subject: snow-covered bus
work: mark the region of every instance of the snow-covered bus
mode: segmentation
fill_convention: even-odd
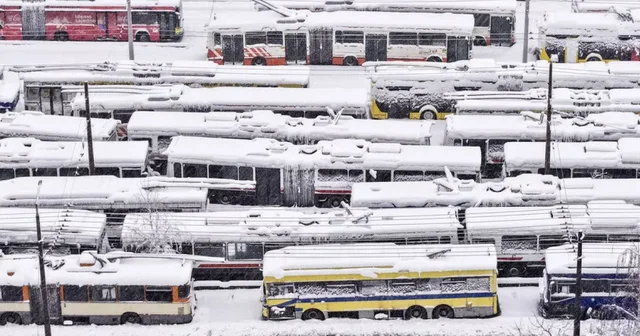
[[[267,252],[264,259],[264,286],[262,316],[266,319],[284,319],[323,320],[334,317],[375,318],[429,319],[463,317],[491,317],[500,314],[497,292],[496,255],[494,246],[488,244],[466,245],[418,245],[400,246],[392,244],[330,244],[317,246],[294,246]]]
[[[327,108],[331,109],[337,113],[342,109],[342,114],[362,118],[367,118],[370,104],[369,90],[365,88],[360,89],[330,88],[266,88],[244,87],[190,88],[183,85],[172,85],[170,86],[151,86],[147,87],[135,86],[95,86],[89,89],[90,95],[90,107],[92,115],[120,120],[123,124],[128,122],[133,111],[172,111],[197,112],[270,110],[274,112],[299,117],[315,118],[320,115],[328,115]],[[68,91],[79,94],[71,101],[72,114],[84,116],[86,108],[83,90],[73,89]]]
[[[640,17],[639,11],[634,19],[630,17],[630,21],[621,21],[619,15],[604,13],[549,13],[539,26],[539,42],[538,57],[542,60],[553,60],[562,63],[569,63],[599,61],[640,61],[640,26],[637,22]]]
[[[480,166],[480,148],[469,147],[430,146],[370,143],[362,140],[344,139],[319,142],[315,145],[295,145],[270,139],[256,139],[252,140],[177,136],[173,138],[164,154],[167,158],[167,176],[178,178],[196,178],[223,179],[254,183],[254,190],[232,188],[228,190],[215,190],[210,201],[217,203],[235,203],[257,205],[316,206],[335,207],[349,200],[352,184],[356,182],[424,181],[444,176],[446,167],[458,178],[479,180]]]
[[[639,243],[628,243],[592,244],[584,243],[582,249],[581,299],[580,304],[582,318],[592,317],[602,319],[625,319],[637,316],[638,312],[638,287],[637,264],[624,262],[626,256],[637,254],[640,247]],[[542,316],[546,318],[574,316],[576,303],[576,281],[577,271],[576,260],[578,247],[574,244],[550,248],[545,253],[545,272],[541,283],[539,309]],[[626,257],[626,261],[635,259]]]
[[[292,11],[288,17],[273,11],[244,13],[238,17],[217,13],[208,25],[208,59],[219,64],[270,65],[304,64],[323,65],[360,65],[366,61],[389,61],[393,60],[408,61],[453,62],[470,58],[473,39],[474,17],[468,14],[452,14],[346,11],[309,13]]]
[[[444,208],[416,209],[337,209],[324,213],[317,211],[310,213],[302,211],[308,209],[272,209],[268,208],[200,213],[171,213],[167,212],[130,214],[124,220],[122,231],[123,248],[129,251],[147,253],[157,248],[147,237],[155,237],[156,244],[170,244],[178,254],[224,258],[224,263],[197,262],[194,271],[194,278],[199,281],[197,287],[244,286],[258,287],[262,276],[260,271],[264,252],[288,246],[327,243],[366,242],[384,242],[402,244],[416,244],[461,243],[463,238],[460,234],[462,227],[457,217],[457,208]]]
[[[371,116],[376,119],[399,118],[424,119],[443,119],[448,114],[454,112],[457,103],[465,104],[464,100],[476,98],[486,95],[493,95],[486,98],[498,98],[505,100],[513,97],[530,98],[522,92],[547,86],[549,65],[545,60],[532,63],[497,63],[493,60],[473,59],[474,60],[438,65],[415,62],[373,62],[365,65],[368,69],[367,75],[372,84],[372,97]],[[556,64],[553,71],[553,87],[558,88],[567,88],[577,90],[594,90],[638,88],[637,76],[640,72],[640,62],[616,62],[610,63],[591,62],[579,64]],[[626,105],[628,97],[621,96],[620,98]],[[456,91],[466,91],[461,94]]]
[[[268,2],[291,9],[318,11],[347,11],[351,10],[360,11],[407,12],[470,14],[474,16],[474,45],[498,45],[511,46],[516,42],[514,33],[515,25],[516,0],[466,1],[455,1],[411,0],[407,1],[399,0],[392,1],[384,0],[346,0],[342,1],[328,0],[276,0]],[[268,10],[257,2],[255,6],[257,10]]]
[[[49,305],[49,317],[52,324],[65,324],[69,322],[83,324],[170,324],[187,323],[192,322],[196,301],[192,286],[192,262],[188,260],[178,260],[163,256],[147,257],[121,253],[115,254],[99,254],[87,250],[81,254],[62,257],[47,256],[45,262],[45,271],[48,284],[46,293]],[[0,303],[0,324],[12,323],[16,324],[45,323],[45,318],[42,309],[43,302],[39,283],[38,258],[33,255],[0,255],[0,289],[2,296]]]
[[[166,149],[170,142],[171,137],[180,135],[191,136],[249,139],[260,138],[270,138],[281,141],[287,141],[296,144],[312,144],[323,140],[346,139],[358,139],[380,143],[393,143],[417,145],[430,145],[432,121],[410,122],[388,120],[355,119],[350,116],[332,115],[313,118],[298,118],[277,114],[265,109],[248,112],[219,112],[199,113],[177,112],[134,112],[127,126],[128,140],[145,140],[150,143],[152,156],[158,155]]]
[[[86,250],[102,250],[106,247],[105,232],[107,221],[105,214],[86,210],[68,209],[39,209],[42,237],[47,255],[57,255],[78,254]],[[3,241],[0,251],[6,255],[14,254],[35,253],[38,249],[35,219],[35,210],[31,208],[12,208],[0,207],[0,215],[2,219],[2,226],[0,230]]]
[[[0,140],[0,181],[17,177],[32,176],[82,176],[89,175],[89,159],[88,148],[86,142],[46,142],[31,138],[6,138]],[[95,170],[94,175],[111,175],[124,178],[138,178],[147,175],[147,165],[148,143],[144,141],[117,142],[113,141],[101,141],[93,143]]]
[[[640,167],[640,138],[623,138],[617,141],[591,141],[583,143],[563,142],[552,142],[550,153],[550,174],[562,178],[579,178],[622,179],[637,178]],[[545,165],[545,142],[506,142],[504,146],[504,176],[515,176],[525,173],[543,173]]]
[[[39,2],[14,0],[1,0],[0,5],[0,40],[44,40],[67,41],[127,41],[127,4],[126,0],[77,1],[55,0],[43,0]],[[132,27],[135,40],[141,42],[175,41],[181,39],[183,35],[182,0],[132,0]]]
[[[72,111],[70,105],[75,94],[61,91],[65,88],[82,85],[85,81],[90,85],[139,85],[182,84],[193,87],[242,86],[273,87],[306,87],[308,83],[310,70],[306,67],[287,67],[285,71],[282,67],[254,68],[241,69],[229,66],[222,66],[206,61],[176,61],[168,63],[146,63],[130,61],[120,61],[89,64],[74,65],[68,64],[53,64],[30,66],[14,66],[9,69],[13,72],[18,73],[24,84],[24,101],[26,110],[35,110],[50,114],[70,115]]]
[[[0,139],[12,137],[25,137],[48,141],[85,141],[87,138],[87,125],[86,118],[67,116],[48,115],[35,111],[25,111],[23,112],[9,112],[4,114],[0,114]],[[92,135],[94,141],[115,141],[117,137],[117,128],[120,123],[118,120],[110,119],[92,119],[91,123]]]
[[[502,177],[502,165],[504,161],[504,145],[508,142],[541,142],[543,147],[546,139],[546,117],[544,113],[521,112],[520,115],[447,115],[446,120],[446,126],[443,144],[450,146],[471,146],[480,147],[482,154],[482,171],[483,177],[492,178]],[[606,112],[590,115],[585,118],[562,118],[557,115],[552,117],[551,136],[552,141],[565,141],[582,142],[595,140],[604,141],[618,140],[622,138],[640,137],[640,117],[636,114],[621,112]]]
[[[20,95],[20,79],[15,75],[5,71],[3,66],[0,66],[0,113],[11,111],[15,109],[19,101]]]

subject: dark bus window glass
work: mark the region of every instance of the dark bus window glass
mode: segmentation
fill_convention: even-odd
[[[332,181],[336,182],[341,181],[348,181],[348,171],[345,169],[318,169],[317,174],[317,181]]]
[[[475,23],[474,24],[475,27],[489,27],[490,25],[490,15],[488,14],[473,14]]]
[[[172,287],[158,286],[146,286],[146,300],[156,302],[172,302],[173,300],[172,291]]]
[[[206,256],[211,257],[225,257],[224,249],[224,245],[221,243],[194,243],[194,255]]]
[[[558,235],[541,235],[539,238],[539,245],[541,250],[545,249],[549,247],[557,246],[562,245],[566,242],[568,242],[568,239],[562,236]]]
[[[89,169],[84,167],[79,167],[77,168],[60,168],[60,176],[85,176],[89,175]]]
[[[263,248],[262,244],[257,243],[229,243],[228,246],[228,260],[261,260],[263,256]]]
[[[247,32],[245,35],[245,41],[246,45],[249,45],[266,44],[267,42],[266,32]]]
[[[442,46],[446,46],[446,34],[430,33],[419,33],[418,36],[419,45]]]
[[[120,173],[120,169],[117,167],[96,167],[95,170],[96,175],[110,175],[118,177],[121,177]]]
[[[196,178],[207,178],[207,165],[203,164],[191,164],[185,163],[183,166],[183,177],[187,178],[191,177]]]
[[[387,170],[367,170],[366,173],[366,182],[390,182],[391,180],[391,171]]]
[[[342,43],[363,44],[364,42],[364,33],[361,31],[336,31],[335,35],[336,37],[336,43]]]
[[[91,294],[91,301],[95,302],[116,301],[116,290],[115,286],[91,286],[90,292]]]
[[[63,287],[64,301],[71,302],[88,302],[88,286],[64,285]]]
[[[15,177],[26,177],[31,176],[30,171],[28,168],[16,168],[15,171]]]
[[[33,176],[58,176],[58,173],[56,168],[36,168],[31,170],[33,171]]]
[[[604,169],[604,171],[603,178],[608,179],[629,178],[636,178],[636,170],[632,169]]]
[[[174,176],[172,177],[176,177],[179,178],[183,177],[182,172],[182,164],[177,162],[173,164]]]
[[[392,32],[390,33],[389,34],[389,44],[392,45],[417,45],[417,33],[403,32]]]
[[[6,180],[11,179],[15,177],[15,174],[14,169],[10,168],[6,169],[0,169],[0,180]]]
[[[137,178],[142,177],[141,170],[140,168],[132,168],[134,169],[127,168],[123,168],[122,171],[122,177],[125,178]]]
[[[158,18],[157,14],[153,13],[143,12],[135,12],[135,10],[132,14],[132,24],[145,25],[157,25],[158,23]]]
[[[189,284],[185,284],[178,287],[178,297],[181,298],[189,298],[189,297],[191,293],[191,287]]]
[[[254,180],[253,168],[251,167],[239,167],[239,180],[244,181],[250,181]]]
[[[119,301],[144,301],[144,286],[118,286],[119,296]]]
[[[24,300],[23,295],[22,287],[18,286],[4,286],[0,287],[0,301],[7,302],[15,302],[22,301]]]
[[[234,166],[227,166],[209,165],[209,178],[229,179],[238,180],[238,167]]]
[[[283,33],[280,31],[273,31],[271,32],[267,32],[267,44],[270,45],[283,45]]]

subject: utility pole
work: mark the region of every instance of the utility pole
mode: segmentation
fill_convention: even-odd
[[[45,336],[51,336],[51,331],[49,309],[48,295],[46,285],[46,276],[45,271],[43,251],[44,243],[41,232],[41,227],[38,204],[39,202],[39,196],[42,183],[42,180],[39,180],[37,189],[35,207],[36,226],[38,246],[38,253],[40,277],[40,285],[43,309],[44,320]]]
[[[573,336],[580,336],[580,332],[582,313],[581,301],[582,291],[582,253],[583,241],[584,235],[582,231],[579,231],[578,236],[578,243],[576,275],[575,303],[574,322],[574,327]]]
[[[127,24],[128,34],[129,60],[133,61],[134,59],[134,51],[133,40],[132,19],[132,15],[131,0],[127,0]]]
[[[530,4],[530,0],[526,0],[525,7],[524,31],[523,48],[522,62],[524,63],[528,62],[528,53],[529,31],[529,22]]]
[[[551,126],[552,108],[551,104],[553,88],[552,81],[553,62],[551,60],[549,63],[548,92],[547,103],[546,137],[545,156],[545,173],[546,175],[550,174],[551,146]]]
[[[86,112],[86,125],[87,129],[86,129],[88,145],[89,159],[89,176],[94,175],[95,171],[95,166],[93,146],[92,132],[91,121],[90,109],[89,94],[88,83],[86,80],[84,83],[85,106]]]

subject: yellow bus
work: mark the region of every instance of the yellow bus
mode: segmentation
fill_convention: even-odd
[[[335,244],[315,246],[294,246],[268,252],[264,254],[262,315],[263,319],[283,319],[322,320],[333,317],[385,319],[389,318],[414,319],[469,317],[488,317],[498,315],[500,311],[497,294],[497,259],[494,245],[488,244],[466,245],[399,245],[387,243],[372,244]]]

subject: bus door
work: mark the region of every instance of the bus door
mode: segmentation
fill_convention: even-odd
[[[63,108],[62,91],[60,87],[43,87],[39,89],[40,103],[41,112],[45,114],[59,115],[63,115]]]
[[[511,38],[513,27],[513,18],[506,16],[491,16],[490,34],[491,44],[494,45],[507,46],[511,46]]]
[[[287,33],[284,35],[285,43],[285,59],[287,64],[307,64],[307,48],[306,33]]]
[[[23,6],[21,18],[22,18],[22,24],[23,40],[46,40],[45,23],[45,8],[43,3],[38,4],[31,4],[28,6]]]
[[[332,65],[333,57],[333,30],[330,28],[322,28],[318,29],[310,30],[309,40],[310,38],[309,46],[310,64],[319,65]]]
[[[221,35],[222,43],[223,60],[224,64],[238,64],[242,65],[244,62],[244,46],[243,35]]]
[[[365,39],[365,61],[387,61],[387,35],[383,34],[366,34]]]
[[[452,62],[469,59],[470,42],[468,37],[456,36],[447,36],[447,62]]]
[[[290,168],[283,168],[283,184],[284,188],[283,197],[283,205],[287,206],[310,207],[314,205],[314,198],[315,190],[314,186],[315,178],[315,169],[302,169],[296,165]]]
[[[280,189],[281,183],[281,178],[280,169],[268,168],[256,168],[256,205],[281,205],[281,193]]]
[[[50,322],[53,324],[59,324],[62,322],[60,301],[60,287],[54,284],[51,284],[47,286],[46,294],[47,294],[49,312]],[[43,302],[40,287],[38,286],[29,286],[30,310],[34,312],[33,316],[35,324],[44,324]]]
[[[564,62],[567,63],[575,63],[577,62],[579,58],[580,44],[579,40],[575,38],[567,38],[565,43],[564,54]]]
[[[98,12],[97,14],[96,12],[97,18],[97,27],[98,25],[97,39],[105,39],[109,38],[109,32],[108,13],[104,12]]]
[[[172,13],[165,12],[159,14],[159,31],[161,40],[173,40],[175,37],[175,26],[176,28],[175,15]]]

